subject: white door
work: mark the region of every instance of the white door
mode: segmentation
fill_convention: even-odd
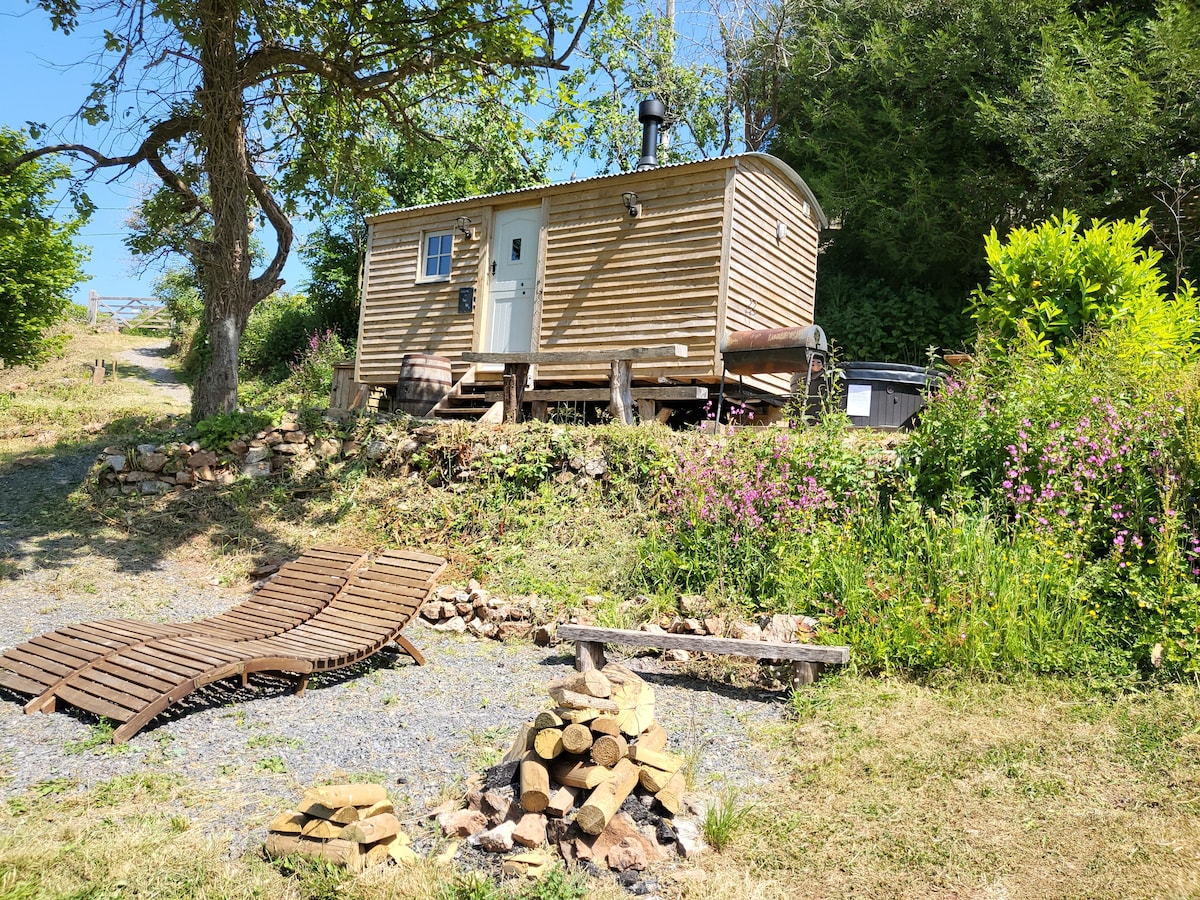
[[[528,352],[533,349],[534,284],[536,275],[538,243],[541,214],[540,207],[498,211],[494,217],[493,238],[491,252],[492,264],[485,352]]]

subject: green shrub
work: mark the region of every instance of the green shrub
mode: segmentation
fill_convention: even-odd
[[[331,329],[327,329],[322,333],[315,331],[308,336],[307,344],[301,351],[299,359],[290,366],[289,382],[304,401],[313,402],[327,401],[331,393],[335,365],[345,360],[349,354],[338,335]]]
[[[961,295],[948,296],[936,294],[912,285],[894,287],[878,279],[864,279],[838,273],[818,281],[815,319],[838,349],[838,356],[845,360],[869,360],[924,365],[929,348],[955,349],[965,346],[975,331]]]
[[[1126,322],[1138,340],[1160,346],[1190,346],[1197,326],[1195,297],[1189,286],[1172,300],[1166,296],[1166,277],[1158,267],[1161,252],[1140,246],[1150,231],[1144,215],[1132,222],[1093,220],[1091,227],[1083,230],[1078,215],[1065,210],[1061,217],[1054,217],[1031,228],[1015,228],[1001,241],[994,229],[985,240],[985,250],[991,273],[987,286],[977,289],[972,299],[973,313],[985,338],[1001,351],[1017,340],[1033,344],[1046,354],[1082,338],[1089,327],[1107,328]]]
[[[274,380],[282,380],[288,376],[290,367],[309,346],[310,336],[322,327],[318,317],[304,295],[281,293],[273,295],[256,306],[251,314],[240,345],[240,367],[242,372],[249,375],[267,376]]]
[[[212,450],[225,449],[231,441],[245,434],[252,435],[273,424],[271,416],[264,413],[236,411],[213,415],[196,423],[193,428],[193,436],[205,449]]]

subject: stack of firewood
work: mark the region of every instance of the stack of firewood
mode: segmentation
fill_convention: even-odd
[[[551,682],[546,688],[555,705],[521,727],[505,759],[486,773],[482,783],[468,793],[468,808],[440,816],[444,831],[468,838],[485,850],[504,853],[517,844],[534,849],[547,842],[571,861],[586,859],[618,869],[640,869],[661,856],[675,837],[669,819],[679,811],[684,787],[683,758],[665,750],[668,733],[654,721],[654,690],[633,672],[612,662],[602,669],[578,673]]]
[[[401,864],[415,861],[417,857],[413,851],[382,785],[372,784],[344,784],[311,788],[305,792],[297,808],[282,812],[270,822],[265,852],[268,857],[279,858],[292,854],[299,854],[333,863],[357,871],[393,860]]]

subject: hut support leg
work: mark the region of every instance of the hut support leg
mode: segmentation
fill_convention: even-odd
[[[714,424],[719,426],[723,403],[725,383],[726,373],[723,366],[720,382],[716,412]]]
[[[530,365],[526,363],[506,363],[503,380],[504,403],[504,418],[506,422],[515,423],[521,421],[521,411]]]
[[[615,359],[611,361],[610,376],[610,385],[611,397],[609,411],[613,419],[626,425],[633,425],[633,403],[631,393],[632,369],[632,359]]]

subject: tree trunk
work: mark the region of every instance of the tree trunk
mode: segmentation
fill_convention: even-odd
[[[196,17],[201,29],[199,55],[204,80],[195,97],[200,108],[200,142],[211,203],[212,229],[210,238],[196,247],[211,355],[194,388],[192,412],[194,420],[237,408],[238,347],[249,313],[257,299],[251,291],[249,209],[252,200],[246,150],[246,109],[239,81],[238,0],[199,0]]]
[[[192,420],[197,421],[217,413],[228,412],[237,407],[238,375],[238,355],[240,340],[246,323],[232,314],[209,314],[210,305],[206,310],[207,335],[210,354],[193,387]]]

